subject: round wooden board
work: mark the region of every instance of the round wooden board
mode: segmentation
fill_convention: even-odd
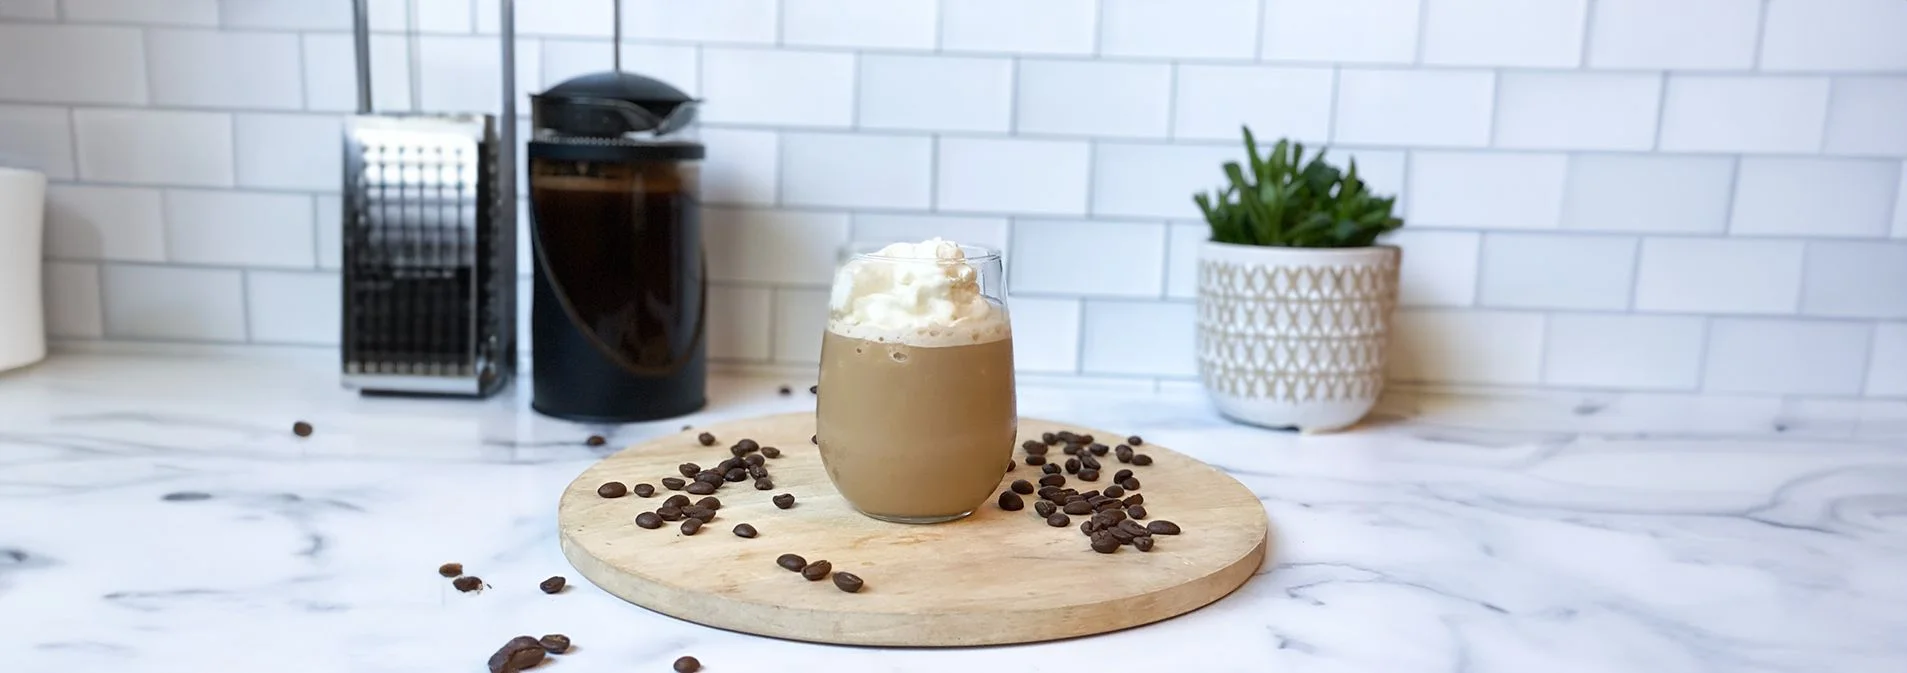
[[[1110,555],[1093,552],[1077,525],[1050,527],[1028,506],[1020,511],[1003,511],[991,500],[964,520],[936,525],[903,525],[874,520],[852,510],[832,488],[811,438],[814,425],[811,412],[737,421],[663,437],[620,451],[584,471],[561,496],[558,518],[562,550],[581,575],[616,596],[658,612],[709,626],[775,637],[840,644],[900,646],[965,646],[1053,640],[1118,630],[1181,615],[1224,597],[1251,577],[1266,556],[1268,527],[1262,504],[1242,484],[1206,464],[1150,443],[1137,449],[1155,459],[1151,466],[1119,465],[1109,453],[1099,482],[1083,482],[1069,476],[1068,488],[1103,489],[1117,469],[1133,468],[1151,520],[1169,519],[1183,527],[1181,536],[1158,536],[1149,554],[1127,546]],[[656,509],[670,492],[659,485],[685,461],[710,467],[729,457],[728,446],[744,437],[782,449],[782,458],[767,461],[776,488],[759,492],[747,481],[727,484],[715,495],[724,503],[713,521],[695,536],[681,536],[678,523],[647,531],[632,523],[636,514]],[[867,584],[857,595],[840,591],[829,581],[810,582],[774,563],[782,553],[794,553],[861,576]],[[1065,429],[1111,439],[1112,433],[1023,417],[1019,425],[1021,441]],[[604,499],[595,492],[606,480],[657,485],[656,496]],[[1014,479],[1038,480],[1041,470],[1022,464],[1002,477],[1001,491]],[[761,531],[755,539],[737,538],[730,529],[745,521]],[[798,501],[790,510],[775,509],[769,498],[791,492]],[[695,439],[704,430],[720,439],[714,447],[702,447]]]

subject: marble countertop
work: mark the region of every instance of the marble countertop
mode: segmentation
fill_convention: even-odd
[[[175,357],[70,354],[0,377],[0,658],[10,671],[482,671],[484,658],[511,635],[565,632],[577,650],[544,667],[555,672],[665,671],[677,655],[696,655],[711,673],[727,671],[1544,671],[1907,671],[1907,404],[1619,394],[1397,393],[1358,431],[1305,437],[1224,423],[1189,386],[1154,392],[1100,386],[1026,385],[1022,413],[1139,434],[1228,470],[1264,500],[1279,544],[1259,576],[1219,603],[1177,619],[1113,634],[1043,644],[948,650],[850,648],[783,641],[715,630],[647,612],[580,581],[557,550],[553,505],[562,486],[613,447],[695,423],[811,408],[813,398],[774,391],[799,379],[717,377],[708,411],[676,421],[610,427],[563,423],[528,412],[522,391],[483,402],[361,398],[338,388],[329,358]],[[457,594],[433,569],[454,559],[495,586],[482,594]],[[535,582],[558,573],[581,584],[555,598],[536,592]],[[301,440],[288,431],[294,420],[311,421],[317,433]],[[608,435],[609,447],[584,447],[590,433]]]

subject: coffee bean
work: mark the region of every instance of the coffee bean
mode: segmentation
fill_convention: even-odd
[[[297,437],[308,437],[313,433],[314,429],[312,425],[303,421],[298,421],[293,423],[292,430]]]
[[[448,578],[452,578],[461,575],[463,571],[463,566],[459,563],[445,563],[439,567],[438,571],[441,576]]]
[[[622,482],[611,481],[600,485],[597,492],[600,497],[612,499],[622,497],[628,493],[627,488]]]
[[[1089,434],[1079,435],[1075,438],[1079,444],[1086,445],[1094,443],[1095,439],[1093,435]]]
[[[1025,456],[1025,462],[1030,466],[1044,465],[1047,464],[1047,460],[1044,455],[1036,454]]]
[[[1134,435],[1126,438],[1126,443],[1135,446],[1140,446],[1144,444],[1144,440],[1140,436]]]
[[[823,560],[817,560],[806,565],[800,570],[802,577],[810,581],[818,581],[828,576],[832,568],[830,562]]]
[[[748,479],[749,475],[747,470],[742,468],[736,468],[728,471],[725,475],[726,482],[740,482]]]
[[[1044,446],[1033,440],[1026,440],[1021,446],[1022,449],[1029,453],[1036,453],[1043,450]]]
[[[1017,494],[1012,491],[1002,491],[998,499],[998,505],[1002,510],[1011,511],[1018,511],[1024,508],[1024,503],[1022,498]]]
[[[1069,474],[1077,474],[1080,470],[1080,462],[1075,458],[1067,459],[1064,465],[1065,467],[1065,472]]]
[[[799,572],[807,563],[805,559],[798,555],[789,553],[780,555],[776,560],[777,565],[787,570]]]
[[[1146,466],[1152,464],[1153,460],[1149,455],[1143,454],[1134,454],[1131,461],[1133,465]]]
[[[775,459],[781,457],[781,451],[776,447],[765,447],[760,453],[768,458]]]
[[[635,522],[639,527],[652,530],[658,528],[662,525],[663,519],[654,512],[644,512],[639,514],[635,518]]]
[[[1118,522],[1118,527],[1123,530],[1134,536],[1148,535],[1152,534],[1146,524],[1141,524],[1136,520],[1126,519]]]
[[[1106,488],[1104,494],[1109,497],[1114,498],[1124,497],[1125,491],[1122,486],[1115,484]]]
[[[1078,476],[1081,480],[1090,482],[1097,481],[1100,475],[1098,469],[1085,468],[1080,470]]]
[[[811,385],[808,391],[812,394],[818,394],[818,384],[816,385]]]
[[[698,481],[691,484],[686,487],[686,492],[695,495],[709,495],[714,493],[717,489],[715,485],[705,481]]]
[[[1062,441],[1072,441],[1078,436],[1069,431],[1061,431],[1055,434],[1057,440]]]
[[[683,520],[684,515],[681,509],[673,506],[666,506],[659,508],[655,512],[662,521],[672,522]]]
[[[843,571],[834,573],[833,578],[833,582],[837,588],[844,592],[853,593],[858,593],[864,586],[864,581],[856,575]]]
[[[637,496],[645,498],[651,497],[655,494],[656,490],[653,485],[646,483],[639,483],[631,489]]]
[[[453,581],[453,587],[462,592],[470,592],[480,590],[483,586],[483,582],[479,577],[466,575],[458,577]]]
[[[571,641],[567,636],[560,634],[548,634],[537,640],[541,647],[550,654],[562,654],[568,651],[571,645]]]
[[[1042,517],[1050,517],[1057,512],[1058,508],[1055,504],[1047,500],[1039,500],[1034,503],[1034,510]]]
[[[764,465],[754,465],[749,467],[744,471],[748,476],[757,479],[767,478],[768,473]]]
[[[1099,530],[1097,524],[1089,519],[1080,524],[1079,529],[1081,533],[1090,537]]]
[[[1121,501],[1109,499],[1093,506],[1095,511],[1101,511],[1116,510],[1122,507]]]
[[[1095,458],[1089,454],[1082,454],[1080,457],[1080,461],[1082,468],[1088,468],[1097,470],[1101,468],[1100,462]]]
[[[1061,510],[1067,514],[1076,515],[1085,515],[1090,514],[1094,511],[1091,506],[1083,500],[1076,500],[1065,505]]]
[[[1090,547],[1095,551],[1104,554],[1108,554],[1116,552],[1121,543],[1114,537],[1107,535],[1093,539]]]
[[[700,663],[695,657],[689,656],[684,656],[675,660],[672,665],[673,669],[676,673],[696,673],[700,668]]]
[[[541,582],[539,585],[540,590],[546,594],[555,594],[561,592],[566,584],[566,578],[559,576],[552,576]]]
[[[772,498],[772,502],[777,508],[785,510],[791,508],[795,502],[795,496],[785,493],[777,495]]]
[[[1054,433],[1048,432],[1046,433],[1042,433],[1041,440],[1044,444],[1049,445],[1055,444],[1058,440],[1058,438]]]
[[[669,497],[663,501],[663,506],[682,508],[690,505],[691,501],[686,495],[676,494]]]
[[[1004,472],[1010,473],[1015,470],[1018,465],[1016,461],[1010,457]]]
[[[715,518],[716,514],[715,510],[705,507],[697,505],[693,505],[682,509],[683,515],[688,518],[698,519],[705,523],[710,521]]]
[[[738,445],[731,447],[731,454],[738,457],[745,455],[750,455],[754,452],[746,449],[745,451],[743,446],[738,444]],[[756,450],[760,450],[758,446]]]
[[[1023,479],[1016,480],[1009,485],[1013,492],[1024,495],[1034,493],[1035,488],[1031,482]]]
[[[1048,463],[1042,469],[1043,474],[1058,474],[1062,471],[1060,465]]]
[[[1065,477],[1055,474],[1049,474],[1041,478],[1038,483],[1042,485],[1059,487],[1064,485],[1066,481]]]
[[[1125,511],[1131,519],[1140,520],[1145,519],[1148,514],[1144,506],[1135,504],[1125,506]]]
[[[694,476],[693,482],[705,482],[719,487],[723,482],[723,476],[721,472],[710,470],[705,470]]]
[[[761,466],[766,462],[766,458],[761,453],[752,453],[745,457],[743,463],[744,461],[745,466]]]
[[[1136,537],[1132,543],[1137,550],[1143,552],[1148,552],[1152,550],[1154,546],[1154,539],[1150,536]]]
[[[678,471],[683,477],[692,478],[696,477],[702,470],[700,466],[691,462],[689,463],[684,463],[678,466]]]
[[[1127,507],[1143,504],[1144,498],[1142,494],[1135,493],[1128,496],[1123,502]]]
[[[1052,527],[1065,527],[1070,525],[1070,517],[1063,513],[1053,513],[1046,518],[1046,523]]]
[[[709,496],[696,501],[695,505],[712,510],[719,510],[722,506],[721,502],[717,497]]]
[[[1110,448],[1103,444],[1091,444],[1088,448],[1091,455],[1098,456],[1103,456],[1107,454]]]
[[[1078,455],[1081,450],[1081,446],[1073,443],[1069,443],[1062,447],[1062,453],[1069,455]]]
[[[1113,480],[1116,482],[1121,482],[1128,478],[1132,477],[1134,474],[1132,470],[1128,469],[1121,469],[1114,473]]]
[[[1116,524],[1127,519],[1128,513],[1119,508],[1113,508],[1100,512],[1100,514],[1107,516],[1111,522]]]
[[[682,521],[680,525],[681,534],[685,536],[693,536],[699,531],[703,524],[703,520],[696,518],[689,518]]]
[[[1141,485],[1139,480],[1135,477],[1129,477],[1120,481],[1119,485],[1128,491],[1135,491],[1139,489]]]
[[[745,438],[738,442],[736,446],[742,449],[742,453],[752,452],[760,449],[762,446],[753,439]]]
[[[714,468],[715,472],[726,474],[729,471],[735,469],[746,469],[748,466],[746,462],[737,456],[723,461]]]
[[[778,390],[778,394],[783,396],[787,396],[792,394],[792,388],[787,385],[781,385]]]
[[[660,480],[665,489],[672,490],[682,490],[686,482],[682,478],[668,477]]]
[[[1128,452],[1129,453],[1115,454],[1115,458],[1121,463],[1132,463],[1132,454]]]
[[[532,667],[542,662],[546,655],[546,651],[538,640],[525,634],[511,639],[490,656],[487,661],[488,670],[492,673],[515,673]]]
[[[818,434],[813,434],[815,435],[811,435],[811,445],[818,445]]]
[[[585,441],[586,446],[596,447],[606,445],[607,439],[599,435],[590,435]]]
[[[756,538],[759,532],[751,525],[747,523],[740,523],[733,528],[733,532],[736,536],[744,538]]]
[[[1156,520],[1146,524],[1146,530],[1153,534],[1164,535],[1178,535],[1181,531],[1180,527],[1171,521],[1163,520]]]
[[[1087,490],[1089,491],[1077,494],[1090,501],[1098,498],[1101,494],[1101,492],[1097,490]]]
[[[1122,528],[1114,527],[1109,529],[1111,535],[1122,544],[1129,543],[1135,536],[1129,531]]]
[[[774,485],[771,479],[765,477],[754,481],[754,486],[755,490],[763,491],[772,490]]]
[[[700,444],[704,446],[713,446],[717,441],[716,437],[710,433],[704,432],[698,435],[697,439]]]

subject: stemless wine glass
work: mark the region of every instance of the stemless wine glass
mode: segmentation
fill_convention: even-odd
[[[850,247],[831,296],[830,319],[822,344],[817,422],[819,449],[829,477],[843,497],[860,512],[881,520],[904,523],[935,523],[963,518],[983,504],[1001,480],[1010,458],[1017,429],[1014,362],[999,252],[978,246],[957,246],[965,259],[925,258],[881,254],[879,245],[860,244]]]

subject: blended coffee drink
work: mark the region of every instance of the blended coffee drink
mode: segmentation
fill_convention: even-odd
[[[963,518],[989,499],[1011,457],[1017,426],[1011,331],[1003,300],[999,256],[989,251],[936,239],[916,244],[900,242],[848,260],[836,275],[830,305],[830,321],[822,344],[817,428],[821,454],[831,481],[851,505],[871,517],[905,523],[931,523]]]

